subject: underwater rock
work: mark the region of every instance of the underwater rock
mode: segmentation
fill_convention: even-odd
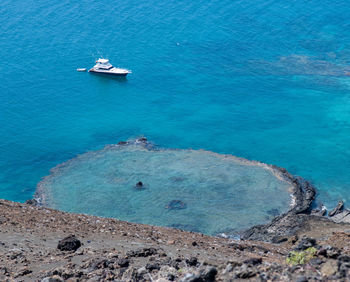
[[[135,188],[138,189],[142,189],[143,187],[143,183],[140,181],[136,183]]]
[[[147,138],[145,137],[141,137],[137,139],[136,142],[145,143],[147,143]]]
[[[276,216],[280,214],[280,211],[278,209],[274,208],[275,209],[271,209],[267,211],[267,215],[268,214],[272,216]]]
[[[169,202],[167,206],[166,204],[166,208],[170,210],[176,210],[185,209],[187,207],[185,203],[180,200],[173,200]]]
[[[175,176],[171,177],[168,179],[174,182],[182,182],[186,179],[183,177],[178,177]]]
[[[255,69],[256,72],[260,73],[276,75],[282,75],[280,74],[289,75],[319,75],[328,77],[333,76],[338,77],[345,76],[348,71],[349,73],[349,67],[338,64],[325,60],[320,59],[316,59],[310,56],[293,54],[294,55],[284,56],[280,57],[279,59],[274,61],[258,60],[251,60],[250,63]]]

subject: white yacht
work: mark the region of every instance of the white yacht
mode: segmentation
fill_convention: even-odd
[[[130,73],[131,73],[131,71],[126,69],[113,67],[110,63],[108,59],[99,58],[96,62],[96,65],[88,71],[90,72],[104,74],[112,75],[117,76],[125,76]]]

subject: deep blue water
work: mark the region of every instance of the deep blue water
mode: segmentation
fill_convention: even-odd
[[[307,0],[293,1],[272,0],[240,1],[225,0],[203,1],[149,1],[141,0],[113,1],[59,0],[46,1],[2,0],[0,4],[0,125],[0,198],[22,201],[32,197],[37,183],[56,165],[86,151],[99,149],[108,144],[143,135],[162,147],[203,149],[235,155],[281,166],[313,182],[318,188],[320,199],[331,207],[339,198],[350,201],[350,78],[344,75],[350,68],[350,3],[346,1]],[[91,67],[100,54],[109,58],[113,64],[131,69],[133,73],[125,80],[112,79],[74,71],[79,67]]]

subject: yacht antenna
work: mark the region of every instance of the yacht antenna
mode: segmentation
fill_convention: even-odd
[[[96,47],[95,45],[95,49],[97,53],[100,58],[104,58],[103,57],[101,53]]]

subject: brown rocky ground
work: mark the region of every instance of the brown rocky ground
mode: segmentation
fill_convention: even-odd
[[[350,224],[337,224],[323,217],[303,215],[303,226],[292,235],[281,238],[278,244],[244,240],[239,241],[230,239],[211,237],[200,234],[167,228],[156,227],[85,215],[66,213],[42,207],[0,200],[0,281],[167,281],[300,281],[350,281]],[[316,250],[310,261],[292,266],[287,264],[286,260],[291,250],[295,249],[299,252],[310,247]],[[61,249],[79,247],[76,251],[64,251],[57,248],[59,241],[73,233],[82,245],[61,244]],[[73,243],[78,241],[74,238],[70,238]]]

